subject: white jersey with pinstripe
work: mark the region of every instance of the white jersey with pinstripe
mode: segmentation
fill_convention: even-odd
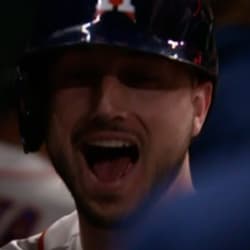
[[[79,226],[78,217],[76,211],[68,215],[63,217],[50,226],[47,230],[42,233],[35,235],[25,239],[11,241],[10,243],[2,247],[1,250],[82,250],[80,241]]]

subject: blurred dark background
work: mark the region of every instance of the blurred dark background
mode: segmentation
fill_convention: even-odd
[[[38,1],[36,0],[10,0],[6,1],[1,1],[0,4],[0,82],[1,86],[0,97],[0,106],[4,110],[6,106],[11,105],[13,100],[12,99],[13,95],[9,94],[11,90],[13,81],[16,77],[15,70],[15,65],[25,46],[32,26],[32,21]]]
[[[191,166],[195,184],[198,186],[207,175],[224,175],[232,171],[236,171],[241,168],[250,168],[250,115],[249,111],[250,103],[250,77],[249,73],[250,67],[250,0],[210,0],[213,6],[216,20],[216,40],[218,49],[219,61],[219,75],[218,86],[211,114],[202,132],[193,145],[191,152]]]
[[[6,66],[13,65],[24,47],[27,40],[27,36],[31,28],[32,24],[32,17],[34,16],[35,10],[37,6],[38,0],[9,0],[7,1],[1,1],[0,6],[0,30],[1,38],[0,43],[1,41],[0,52],[0,66]]]

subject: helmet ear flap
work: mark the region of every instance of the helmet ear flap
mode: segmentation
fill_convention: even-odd
[[[31,94],[30,85],[30,80],[28,74],[23,72],[19,69],[17,69],[18,73],[18,77],[16,81],[17,108],[18,112],[19,125],[19,129],[21,137],[21,140],[25,154],[26,153],[38,151],[40,147],[43,142],[45,134],[45,128],[44,124],[45,120],[43,116],[44,116],[44,111],[42,111],[42,107],[41,98],[36,94],[40,94],[36,91]]]

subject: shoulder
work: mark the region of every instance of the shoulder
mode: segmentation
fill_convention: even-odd
[[[42,233],[36,235],[25,239],[17,240],[13,241],[1,248],[1,250],[51,250],[55,249],[60,250],[81,250],[80,244],[79,227],[78,217],[76,211],[68,215],[63,217],[50,226],[47,230]]]
[[[80,243],[79,228],[79,223],[77,213],[75,210],[74,212],[68,215],[63,217],[59,220],[54,223],[44,234],[44,249],[38,249],[40,250],[61,249],[79,249],[80,244],[77,248],[76,246]]]

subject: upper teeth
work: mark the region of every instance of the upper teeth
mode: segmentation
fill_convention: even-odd
[[[130,142],[121,141],[115,140],[111,140],[107,141],[95,141],[88,144],[94,146],[107,147],[128,147],[132,145]]]

